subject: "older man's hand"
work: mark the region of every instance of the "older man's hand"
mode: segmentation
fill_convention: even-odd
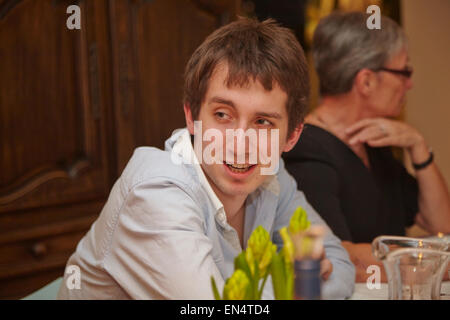
[[[415,163],[421,163],[427,160],[429,156],[429,150],[423,137],[419,131],[410,125],[401,121],[383,118],[365,118],[353,124],[353,125],[346,129],[345,133],[350,137],[349,141],[350,145],[355,145],[361,143],[366,143],[370,146],[375,147],[379,147],[392,146],[404,148],[411,154],[411,160]]]

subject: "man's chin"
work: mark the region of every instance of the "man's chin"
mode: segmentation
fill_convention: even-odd
[[[230,197],[238,197],[247,196],[255,191],[266,179],[259,176],[261,175],[259,165],[257,169],[248,176],[242,179],[238,179],[229,174],[222,166],[218,171],[215,172],[215,179],[207,179],[214,184],[214,189],[219,192],[223,195]]]
[[[224,183],[222,183],[221,190],[222,193],[225,194],[230,197],[241,197],[245,196],[245,197],[252,193],[258,188],[260,184],[255,184],[254,181],[227,181]]]

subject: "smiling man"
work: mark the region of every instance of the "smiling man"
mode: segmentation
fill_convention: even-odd
[[[294,210],[301,205],[307,212],[312,223],[325,226],[327,233],[324,240],[325,256],[321,265],[324,298],[344,298],[351,295],[354,283],[354,267],[341,243],[309,204],[291,176],[285,170],[280,155],[294,147],[301,134],[309,87],[307,66],[302,49],[291,32],[271,21],[260,22],[252,20],[242,19],[214,31],[194,53],[186,68],[184,105],[187,127],[176,131],[166,142],[165,151],[148,147],[138,148],[115,185],[98,219],[80,243],[67,264],[80,266],[81,274],[81,290],[69,290],[63,281],[58,298],[92,299],[213,299],[210,277],[214,277],[220,289],[234,270],[234,258],[246,247],[248,238],[254,229],[260,225],[269,231],[275,244],[279,247],[283,244],[278,230],[287,225]],[[245,136],[233,133],[257,131],[257,139],[247,145]],[[263,298],[273,298],[272,286],[267,282]],[[201,124],[201,132],[196,132],[196,124]],[[252,150],[257,152],[257,157],[252,159]],[[263,169],[273,168],[268,175]],[[203,159],[206,154],[214,159]],[[219,147],[211,149],[212,144]]]

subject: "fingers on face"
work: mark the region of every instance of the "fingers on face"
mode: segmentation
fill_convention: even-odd
[[[371,125],[369,126],[364,128],[354,135],[349,141],[350,144],[355,144],[360,142],[363,143],[368,142],[374,140],[385,138],[387,134],[386,130],[378,125]]]
[[[373,125],[376,120],[367,118],[368,119],[364,119],[357,122],[345,130],[346,134],[350,135],[354,134],[359,131],[368,126]]]

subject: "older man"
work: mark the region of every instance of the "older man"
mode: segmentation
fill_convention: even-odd
[[[319,106],[306,117],[306,123],[301,142],[285,157],[287,169],[295,177],[308,199],[333,230],[342,240],[357,268],[357,281],[363,281],[367,278],[366,270],[369,265],[378,264],[371,253],[370,242],[378,235],[404,235],[406,227],[416,222],[430,232],[450,233],[450,202],[448,190],[436,164],[433,160],[433,154],[421,133],[410,125],[397,119],[404,105],[406,92],[412,88],[412,69],[409,65],[408,47],[405,35],[397,23],[386,17],[382,17],[380,30],[369,30],[366,26],[367,15],[359,12],[333,14],[321,20],[314,34],[313,45],[314,62],[320,81],[321,100]],[[409,175],[401,163],[395,160],[390,147],[402,147],[411,157],[415,169],[416,179]]]

